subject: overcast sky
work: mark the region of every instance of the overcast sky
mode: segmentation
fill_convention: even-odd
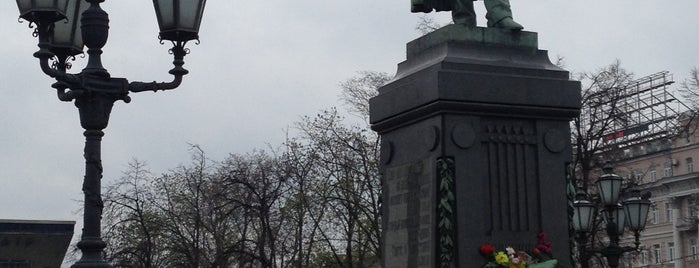
[[[283,142],[285,129],[304,115],[312,115],[321,109],[339,105],[339,83],[362,70],[381,71],[394,74],[397,63],[405,59],[405,43],[421,35],[414,29],[420,15],[409,13],[409,0],[272,0],[258,1],[208,0],[200,33],[201,45],[189,45],[192,53],[185,58],[185,67],[191,71],[175,91],[131,93],[131,104],[116,103],[103,142],[104,185],[119,177],[129,161],[134,158],[146,161],[156,174],[189,162],[188,143],[199,144],[211,158],[220,160],[230,153],[241,153]],[[0,218],[83,221],[78,213],[84,165],[82,154],[84,139],[74,104],[59,101],[51,86],[52,80],[43,74],[32,54],[38,49],[27,23],[17,23],[18,12],[15,1],[0,1],[0,35],[3,39],[0,69],[2,101],[0,105]],[[511,0],[515,18],[528,31],[538,32],[540,49],[548,50],[550,57],[564,56],[568,70],[591,71],[619,59],[624,67],[639,77],[666,70],[674,74],[676,82],[684,79],[691,68],[699,65],[697,22],[698,1],[616,0]],[[101,5],[110,15],[110,40],[104,49],[103,62],[113,77],[124,77],[132,81],[170,81],[171,57],[157,39],[158,30],[151,1],[127,0],[109,0]],[[485,25],[483,2],[476,2],[480,26]],[[84,67],[86,59],[78,58],[72,71],[77,72]],[[440,13],[435,18],[442,24],[449,22],[449,13]]]

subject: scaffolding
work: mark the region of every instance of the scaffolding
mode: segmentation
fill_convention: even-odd
[[[631,82],[625,86],[595,93],[597,102],[587,107],[583,107],[582,117],[591,124],[597,120],[607,119],[604,126],[599,126],[602,130],[598,137],[591,137],[601,142],[601,152],[619,156],[630,156],[663,149],[670,146],[670,139],[677,135],[682,128],[680,117],[682,113],[691,110],[669,92],[669,86],[674,83],[672,75],[666,70]],[[645,146],[635,146],[643,143]],[[644,152],[636,152],[640,150]]]

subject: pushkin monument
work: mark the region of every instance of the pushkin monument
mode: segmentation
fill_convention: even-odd
[[[428,13],[433,10],[440,11],[452,11],[452,16],[454,23],[474,27],[476,27],[476,16],[473,4],[474,0],[411,0],[411,12],[423,12]],[[486,18],[488,22],[488,27],[516,30],[520,30],[524,28],[512,19],[513,18],[509,0],[484,0],[485,6],[487,11]]]
[[[491,244],[501,250],[510,247],[529,252],[537,246],[537,235],[544,231],[552,243],[554,257],[559,260],[558,267],[571,267],[566,188],[567,165],[571,160],[571,151],[569,121],[580,113],[580,82],[570,80],[568,72],[551,63],[546,51],[538,49],[537,34],[510,27],[498,27],[496,21],[487,28],[461,23],[449,25],[407,43],[407,59],[399,64],[395,79],[379,89],[379,95],[370,100],[370,119],[373,129],[381,135],[381,154],[383,233],[382,268],[461,268],[482,267],[487,262],[478,252],[483,244]],[[413,9],[418,3],[444,11],[446,6],[437,6],[438,0],[413,0]]]

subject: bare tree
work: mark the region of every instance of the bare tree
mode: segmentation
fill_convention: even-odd
[[[252,262],[259,264],[263,267],[284,267],[289,261],[285,253],[288,251],[284,242],[288,240],[289,234],[284,227],[291,224],[288,214],[283,212],[288,194],[289,170],[287,166],[281,165],[276,157],[271,156],[262,151],[256,151],[246,155],[231,155],[224,163],[227,175],[223,185],[227,189],[237,189],[237,191],[225,197],[229,202],[244,210],[244,214],[250,216],[250,228],[242,235],[241,240],[245,242],[245,247],[240,248],[241,252],[249,257]]]
[[[191,146],[192,162],[187,165],[181,165],[156,177],[146,171],[143,163],[135,161],[126,172],[124,178],[109,188],[106,213],[111,221],[105,225],[110,243],[109,253],[115,265],[122,267],[183,267],[206,268],[240,267],[301,268],[339,267],[343,268],[376,267],[380,253],[380,184],[378,176],[378,136],[368,128],[368,100],[377,94],[377,89],[391,79],[386,73],[364,71],[341,83],[342,99],[348,106],[348,110],[364,119],[366,124],[351,125],[334,109],[323,111],[314,117],[306,117],[296,124],[299,135],[287,139],[281,152],[268,153],[258,150],[248,154],[232,154],[222,161],[216,162],[207,158],[203,150],[195,144]]]
[[[565,68],[566,66],[565,57],[564,57],[560,55],[556,55],[556,59],[553,64],[560,68]]]
[[[163,224],[167,231],[167,235],[171,238],[167,246],[172,258],[177,260],[175,264],[194,268],[205,267],[207,256],[205,251],[207,239],[203,226],[203,219],[205,215],[206,189],[208,162],[203,151],[197,146],[192,146],[193,166],[181,166],[155,179],[157,200],[158,205],[163,214],[165,220]]]
[[[583,83],[582,96],[582,111],[579,117],[574,118],[571,128],[573,138],[575,175],[573,179],[574,184],[587,191],[591,173],[598,165],[596,157],[604,149],[603,137],[611,131],[611,127],[616,120],[620,120],[618,111],[623,97],[624,88],[633,78],[633,74],[621,67],[621,63],[618,60],[594,72],[578,74],[577,79]]]
[[[328,251],[334,259],[336,264],[342,267],[366,267],[374,260],[380,257],[380,218],[379,207],[380,185],[378,177],[378,137],[374,132],[366,128],[345,126],[342,119],[334,108],[323,112],[313,118],[307,117],[297,125],[301,133],[299,138],[315,149],[317,161],[316,167],[320,175],[315,192],[327,207],[321,210],[325,214],[324,218],[310,216],[320,226],[319,234]]]
[[[434,31],[442,27],[439,23],[435,22],[434,18],[427,14],[425,14],[420,16],[415,28],[417,31],[424,35]]]
[[[369,120],[369,100],[378,94],[378,88],[384,85],[393,78],[386,73],[373,71],[360,71],[357,76],[348,79],[340,83],[340,87],[342,88],[341,99],[348,105],[348,110],[364,119],[367,124]]]
[[[699,110],[699,70],[695,67],[690,70],[689,77],[681,82],[679,92],[682,97],[690,104],[693,110]]]
[[[312,263],[315,260],[319,246],[318,235],[321,221],[325,216],[327,208],[318,194],[317,188],[322,187],[317,183],[321,177],[317,167],[318,161],[317,149],[299,141],[295,138],[288,138],[285,143],[286,151],[282,158],[284,165],[289,167],[290,191],[286,206],[286,212],[293,223],[293,240],[290,253],[292,259],[289,267],[300,268],[309,268],[314,267]]]
[[[161,219],[152,202],[152,187],[150,183],[151,175],[144,162],[133,160],[124,174],[117,182],[109,187],[104,195],[105,205],[105,229],[104,236],[108,243],[107,258],[116,267],[141,267],[146,268],[166,266],[166,258],[163,253],[162,247],[163,237],[163,231],[161,227]]]

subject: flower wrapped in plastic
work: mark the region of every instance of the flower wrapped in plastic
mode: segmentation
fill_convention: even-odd
[[[490,244],[485,244],[479,248],[481,254],[489,261],[482,267],[487,268],[554,268],[558,264],[557,260],[552,258],[551,243],[546,238],[546,236],[543,232],[538,235],[538,245],[532,250],[531,255],[523,251],[518,251],[511,247],[506,247],[504,251],[497,251],[496,247]]]

